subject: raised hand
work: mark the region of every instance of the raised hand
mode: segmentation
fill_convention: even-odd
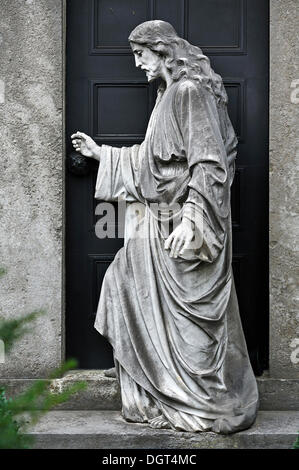
[[[82,132],[77,131],[79,132],[77,132],[71,136],[73,146],[77,152],[80,152],[83,156],[93,158],[99,160],[99,152],[100,148],[91,137]]]

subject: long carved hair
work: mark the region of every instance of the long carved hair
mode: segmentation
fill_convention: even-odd
[[[191,45],[188,41],[179,37],[172,25],[167,22],[159,20],[152,20],[140,24],[132,31],[129,37],[129,42],[139,44],[147,47],[164,58],[166,68],[168,69],[173,80],[176,81],[183,77],[189,78],[198,82],[214,95],[217,103],[227,104],[227,95],[221,77],[212,70],[208,57],[204,55],[199,47]]]

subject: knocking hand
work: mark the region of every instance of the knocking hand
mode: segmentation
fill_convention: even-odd
[[[91,137],[82,132],[77,131],[79,132],[77,132],[71,136],[72,142],[73,145],[76,151],[79,152],[86,157],[89,157],[94,158],[98,160],[100,158],[98,157],[99,151],[99,147]]]

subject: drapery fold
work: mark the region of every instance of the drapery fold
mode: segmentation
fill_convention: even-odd
[[[144,143],[128,148],[115,148],[102,145],[95,195],[98,200],[122,200],[142,206],[143,212],[133,224],[130,216],[131,229],[125,237],[125,244],[107,270],[102,286],[95,327],[112,344],[122,395],[122,414],[128,421],[148,422],[162,414],[174,429],[194,431],[234,432],[250,426],[255,418],[258,405],[257,386],[249,360],[239,314],[232,272],[232,244],[230,202],[230,187],[233,179],[236,138],[225,109],[217,106],[211,94],[190,80],[180,80],[159,93],[148,127]],[[179,223],[183,216],[195,220],[202,242],[174,260],[164,248],[169,223]]]

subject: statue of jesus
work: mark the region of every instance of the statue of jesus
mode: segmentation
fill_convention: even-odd
[[[232,236],[230,198],[230,189],[234,175],[237,140],[227,112],[227,97],[221,77],[212,70],[209,60],[200,49],[179,37],[173,27],[167,22],[156,20],[139,24],[128,37],[135,59],[136,66],[144,70],[149,82],[161,78],[156,101],[142,145],[118,148],[107,145],[98,146],[86,133],[78,132],[72,136],[74,148],[85,156],[97,159],[99,163],[95,197],[107,201],[116,201],[120,198],[142,204],[145,212],[134,230],[143,236],[129,236],[106,272],[99,301],[95,327],[112,344],[116,370],[121,389],[122,415],[129,422],[148,423],[152,427],[194,432],[209,431],[226,434],[246,429],[254,422],[258,407],[258,394],[256,382],[249,359],[239,314],[232,270]],[[169,234],[165,228],[169,221],[175,229]],[[200,243],[191,243],[196,238]]]

